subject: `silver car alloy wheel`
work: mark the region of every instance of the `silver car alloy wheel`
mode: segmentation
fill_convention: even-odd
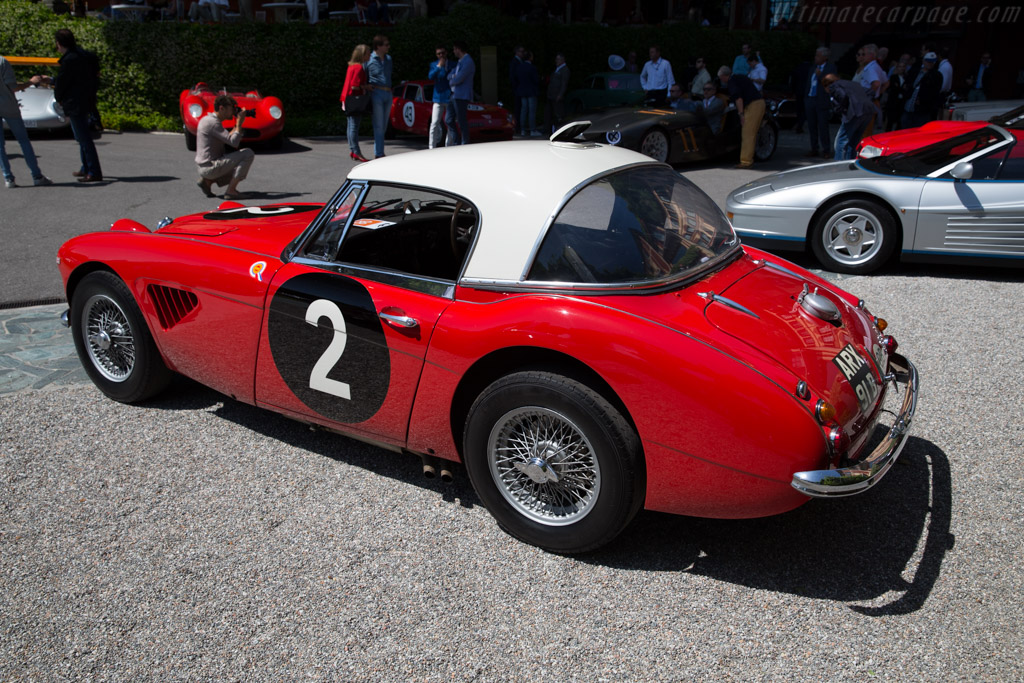
[[[123,382],[129,378],[135,365],[136,355],[135,340],[127,316],[118,303],[106,295],[99,294],[92,296],[84,305],[81,322],[84,339],[89,357],[94,367],[110,382]]]
[[[492,479],[503,497],[517,512],[538,523],[551,526],[564,526],[578,522],[591,511],[598,498],[601,486],[600,468],[593,447],[580,428],[564,415],[543,407],[525,406],[508,412],[495,422],[488,439],[487,458]]]
[[[822,245],[827,253],[839,263],[852,266],[868,262],[881,250],[883,242],[883,231],[878,217],[871,212],[860,209],[850,208],[839,212],[830,219],[821,234]]]
[[[648,132],[642,140],[640,152],[645,155],[650,157],[659,162],[667,162],[669,154],[669,143],[667,135],[663,131],[655,129]]]

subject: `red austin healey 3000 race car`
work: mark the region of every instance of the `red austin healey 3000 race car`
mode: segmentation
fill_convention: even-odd
[[[907,440],[918,391],[917,371],[858,298],[794,265],[741,244],[726,218],[709,197],[669,167],[630,150],[582,141],[575,123],[545,141],[516,141],[400,154],[356,166],[327,203],[246,206],[234,202],[148,227],[129,219],[67,241],[58,254],[70,309],[66,314],[81,361],[100,390],[119,402],[139,402],[159,392],[176,371],[240,401],[418,456],[433,467],[461,461],[480,499],[504,529],[525,542],[559,553],[585,552],[615,539],[640,508],[695,516],[745,518],[783,513],[814,497],[843,496],[867,491],[889,470]]]

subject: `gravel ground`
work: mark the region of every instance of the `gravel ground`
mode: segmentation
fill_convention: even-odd
[[[759,521],[713,521],[642,512],[615,544],[588,556],[567,559],[518,543],[498,529],[460,471],[448,486],[420,478],[418,460],[320,432],[240,403],[183,380],[153,403],[134,408],[109,401],[90,385],[19,391],[0,398],[0,680],[115,679],[555,680],[559,681],[632,680],[1019,680],[1024,610],[1021,474],[1012,464],[1024,448],[1021,323],[1024,318],[1024,284],[1019,272],[904,266],[880,276],[843,279],[890,327],[922,374],[922,396],[912,442],[881,486],[862,496],[835,501],[812,501],[795,512]]]

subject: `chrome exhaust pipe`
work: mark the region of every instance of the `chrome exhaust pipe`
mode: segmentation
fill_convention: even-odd
[[[423,455],[422,460],[423,474],[426,479],[433,479],[437,474],[437,461],[433,456]]]
[[[450,483],[453,481],[452,464],[450,461],[444,460],[440,467],[439,475],[442,482],[446,483]]]

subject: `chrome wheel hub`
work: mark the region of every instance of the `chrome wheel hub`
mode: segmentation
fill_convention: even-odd
[[[130,375],[134,367],[136,350],[132,333],[125,313],[113,299],[104,295],[95,295],[88,300],[83,310],[81,322],[84,334],[88,355],[94,367],[108,380],[114,382],[124,382]]]
[[[495,423],[488,440],[488,464],[492,478],[500,493],[515,510],[533,521],[552,526],[563,526],[577,522],[588,514],[597,500],[601,484],[600,470],[594,449],[580,428],[564,415],[545,407],[520,407],[505,414]]]
[[[849,265],[856,265],[868,261],[882,249],[882,231],[876,217],[867,211],[854,209],[836,215],[827,225],[821,236],[823,245],[828,254],[837,261]]]

